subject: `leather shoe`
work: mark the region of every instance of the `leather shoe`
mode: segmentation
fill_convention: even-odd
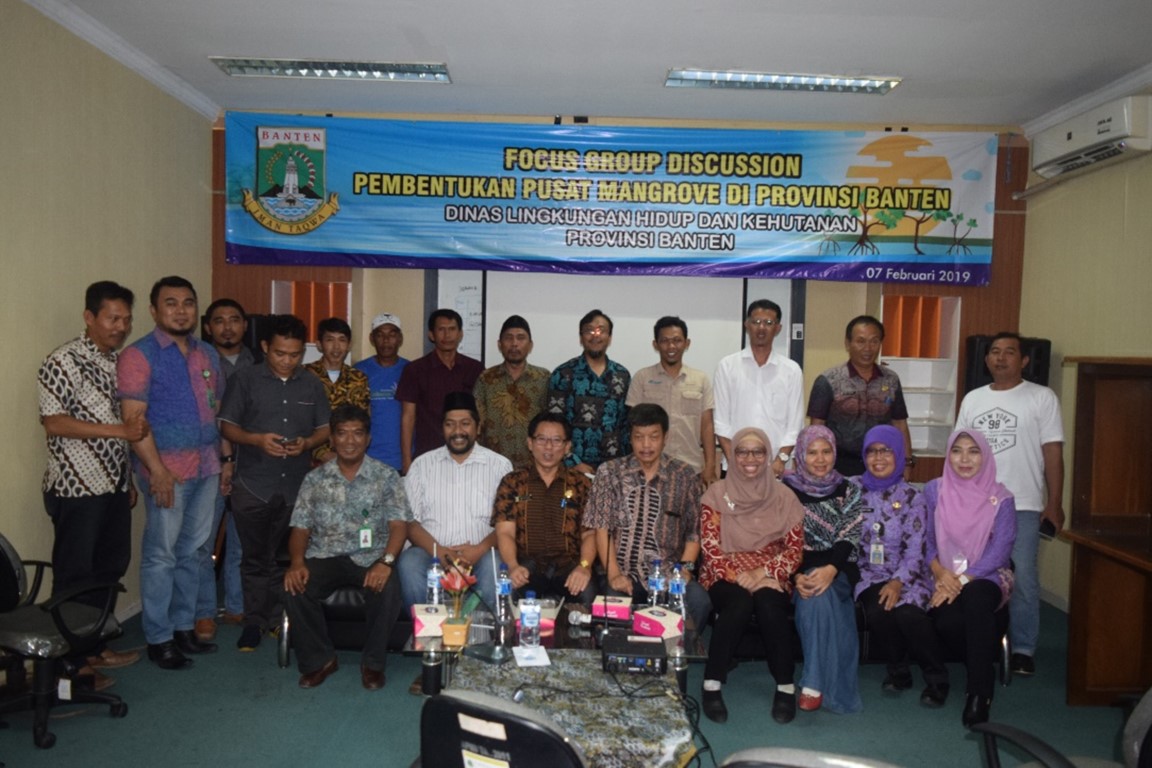
[[[128,666],[135,663],[140,659],[140,655],[139,651],[131,650],[133,651],[119,652],[115,651],[110,648],[105,648],[99,655],[88,657],[86,661],[89,666],[95,669],[110,669]]]
[[[302,674],[299,680],[299,687],[308,689],[317,687],[323,683],[329,676],[338,670],[338,659],[335,656],[320,668],[310,673]]]
[[[702,690],[702,708],[705,715],[709,720],[718,723],[725,723],[728,718],[728,712],[720,690],[713,691]]]
[[[214,619],[210,618],[203,618],[195,621],[194,628],[196,639],[203,643],[210,642],[215,639],[217,629],[217,625]]]
[[[217,645],[214,643],[203,642],[199,640],[193,630],[184,630],[174,632],[174,642],[178,648],[182,653],[191,655],[213,653],[217,652]]]
[[[929,683],[924,689],[920,698],[920,704],[925,707],[935,709],[943,707],[946,702],[949,692],[950,687],[948,683],[943,683],[935,684]]]
[[[361,667],[361,678],[363,688],[367,690],[378,690],[384,687],[386,680],[384,671],[371,669],[362,664]]]
[[[219,623],[230,625],[242,625],[244,622],[244,616],[242,613],[234,614],[225,612],[219,616]]]
[[[913,679],[909,670],[906,668],[890,671],[884,679],[882,685],[882,690],[886,693],[898,693],[910,689],[913,685]]]
[[[978,696],[973,694],[968,694],[962,716],[962,723],[967,728],[979,723],[983,723],[988,721],[990,713],[990,699]]]
[[[822,705],[822,694],[817,694],[813,695],[807,693],[801,692],[798,698],[799,708],[805,711],[815,711],[820,709]]]
[[[174,670],[190,667],[193,662],[183,654],[172,640],[157,644],[148,644],[147,652],[149,659],[157,664],[161,669]]]
[[[789,723],[794,719],[796,711],[796,697],[794,693],[787,693],[777,690],[774,695],[773,703],[771,713],[773,720],[781,724],[785,724]]]

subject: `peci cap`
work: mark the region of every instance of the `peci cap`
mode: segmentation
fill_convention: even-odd
[[[371,330],[374,331],[379,327],[386,324],[393,324],[398,330],[402,330],[401,322],[398,316],[390,313],[382,313],[375,316],[371,324]]]

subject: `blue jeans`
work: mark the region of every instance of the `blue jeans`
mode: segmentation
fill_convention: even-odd
[[[174,500],[172,508],[157,508],[147,480],[138,476],[138,487],[145,502],[146,520],[142,539],[140,575],[141,580],[142,622],[146,640],[150,644],[158,644],[172,640],[174,631],[192,630],[194,623],[198,591],[200,565],[199,550],[209,536],[219,490],[219,474],[205,478],[177,483],[174,488]]]
[[[226,509],[228,498],[218,494],[216,508],[208,538],[200,549],[200,573],[196,615],[196,619],[215,618],[217,611],[217,586],[215,566],[213,556],[219,526]],[[242,615],[244,611],[240,572],[241,548],[232,513],[227,509],[224,561],[221,571],[224,584],[224,609],[227,614]]]
[[[433,557],[419,546],[410,546],[401,553],[397,560],[397,574],[399,578],[405,614],[410,615],[412,605],[425,603],[427,596],[427,573]],[[477,579],[475,586],[486,606],[486,610],[492,611],[496,601],[495,576],[490,550],[474,566],[472,573]],[[497,551],[495,558],[497,569],[502,561]]]
[[[802,598],[798,590],[794,592],[796,630],[800,637],[804,660],[799,685],[822,692],[824,709],[840,714],[859,712],[862,708],[858,679],[859,639],[856,624],[854,603],[852,598],[853,588],[845,574],[839,572],[830,586],[820,595],[810,598]]]
[[[1037,647],[1039,631],[1039,586],[1038,565],[1039,529],[1041,513],[1037,511],[1017,510],[1017,533],[1011,556],[1015,567],[1015,580],[1009,604],[1010,619],[1009,634],[1013,652],[1033,656]]]

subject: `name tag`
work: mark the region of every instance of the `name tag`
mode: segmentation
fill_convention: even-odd
[[[869,563],[873,565],[883,565],[885,561],[884,546],[882,543],[872,543],[870,547],[869,558]]]
[[[369,549],[372,547],[373,533],[372,529],[368,527],[359,528],[359,540],[361,549]]]

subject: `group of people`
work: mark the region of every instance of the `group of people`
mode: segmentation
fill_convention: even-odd
[[[604,592],[645,600],[649,573],[657,559],[685,575],[687,613],[700,628],[716,613],[704,686],[704,711],[716,721],[727,717],[721,693],[738,637],[755,614],[777,684],[772,715],[785,723],[800,709],[858,710],[854,600],[860,599],[880,644],[892,653],[886,691],[910,687],[909,657],[925,670],[924,704],[941,707],[948,693],[945,646],[970,656],[966,724],[986,716],[992,681],[972,666],[973,649],[993,637],[1013,581],[1007,562],[1017,526],[1010,493],[996,483],[996,460],[983,432],[1011,449],[1020,441],[988,432],[1016,428],[979,405],[950,443],[944,478],[919,492],[903,480],[913,460],[900,379],[878,363],[884,326],[869,315],[853,319],[845,332],[849,363],[821,374],[811,392],[805,430],[801,368],[771,348],[783,321],[777,304],[753,301],[745,316],[748,347],[723,359],[713,377],[683,364],[691,343],[686,322],[670,315],[655,322],[653,346],[660,360],[634,374],[608,356],[614,326],[606,312],[593,309],[577,323],[582,353],[552,371],[528,363],[533,341],[528,321],[514,314],[499,329],[500,363],[489,368],[459,352],[463,320],[451,309],[437,309],[426,321],[431,352],[410,362],[402,357],[403,323],[391,312],[374,317],[369,338],[376,355],[348,366],[353,331],[343,319],[326,319],[316,328],[317,362],[302,366],[307,330],[293,315],[270,316],[263,324],[259,364],[245,344],[247,317],[238,302],[221,298],[208,307],[202,329],[195,288],[174,275],[156,281],[149,298],[155,329],[120,352],[131,331],[133,293],[112,282],[94,283],[86,294],[84,335],[51,353],[40,370],[40,409],[50,448],[44,500],[54,525],[57,590],[85,577],[117,581],[128,568],[130,513],[137,487],[147,510],[141,560],[142,617],[150,659],[164,669],[186,669],[193,655],[215,651],[216,619],[242,625],[237,648],[251,651],[288,611],[304,688],[319,685],[337,668],[319,602],[343,584],[363,586],[369,595],[369,641],[360,664],[367,689],[381,688],[388,635],[400,610],[424,601],[430,562],[473,573],[481,599],[494,604],[497,568],[506,567],[515,589],[583,598]],[[1042,514],[1061,525],[1058,436],[1044,424],[1041,460],[1032,463],[1049,487]],[[106,649],[82,662],[96,670],[133,662],[133,654]],[[218,611],[213,554],[218,535],[226,537],[222,610]],[[806,661],[795,691],[790,614],[794,611]],[[999,346],[1017,346],[1020,338],[1006,333]]]

